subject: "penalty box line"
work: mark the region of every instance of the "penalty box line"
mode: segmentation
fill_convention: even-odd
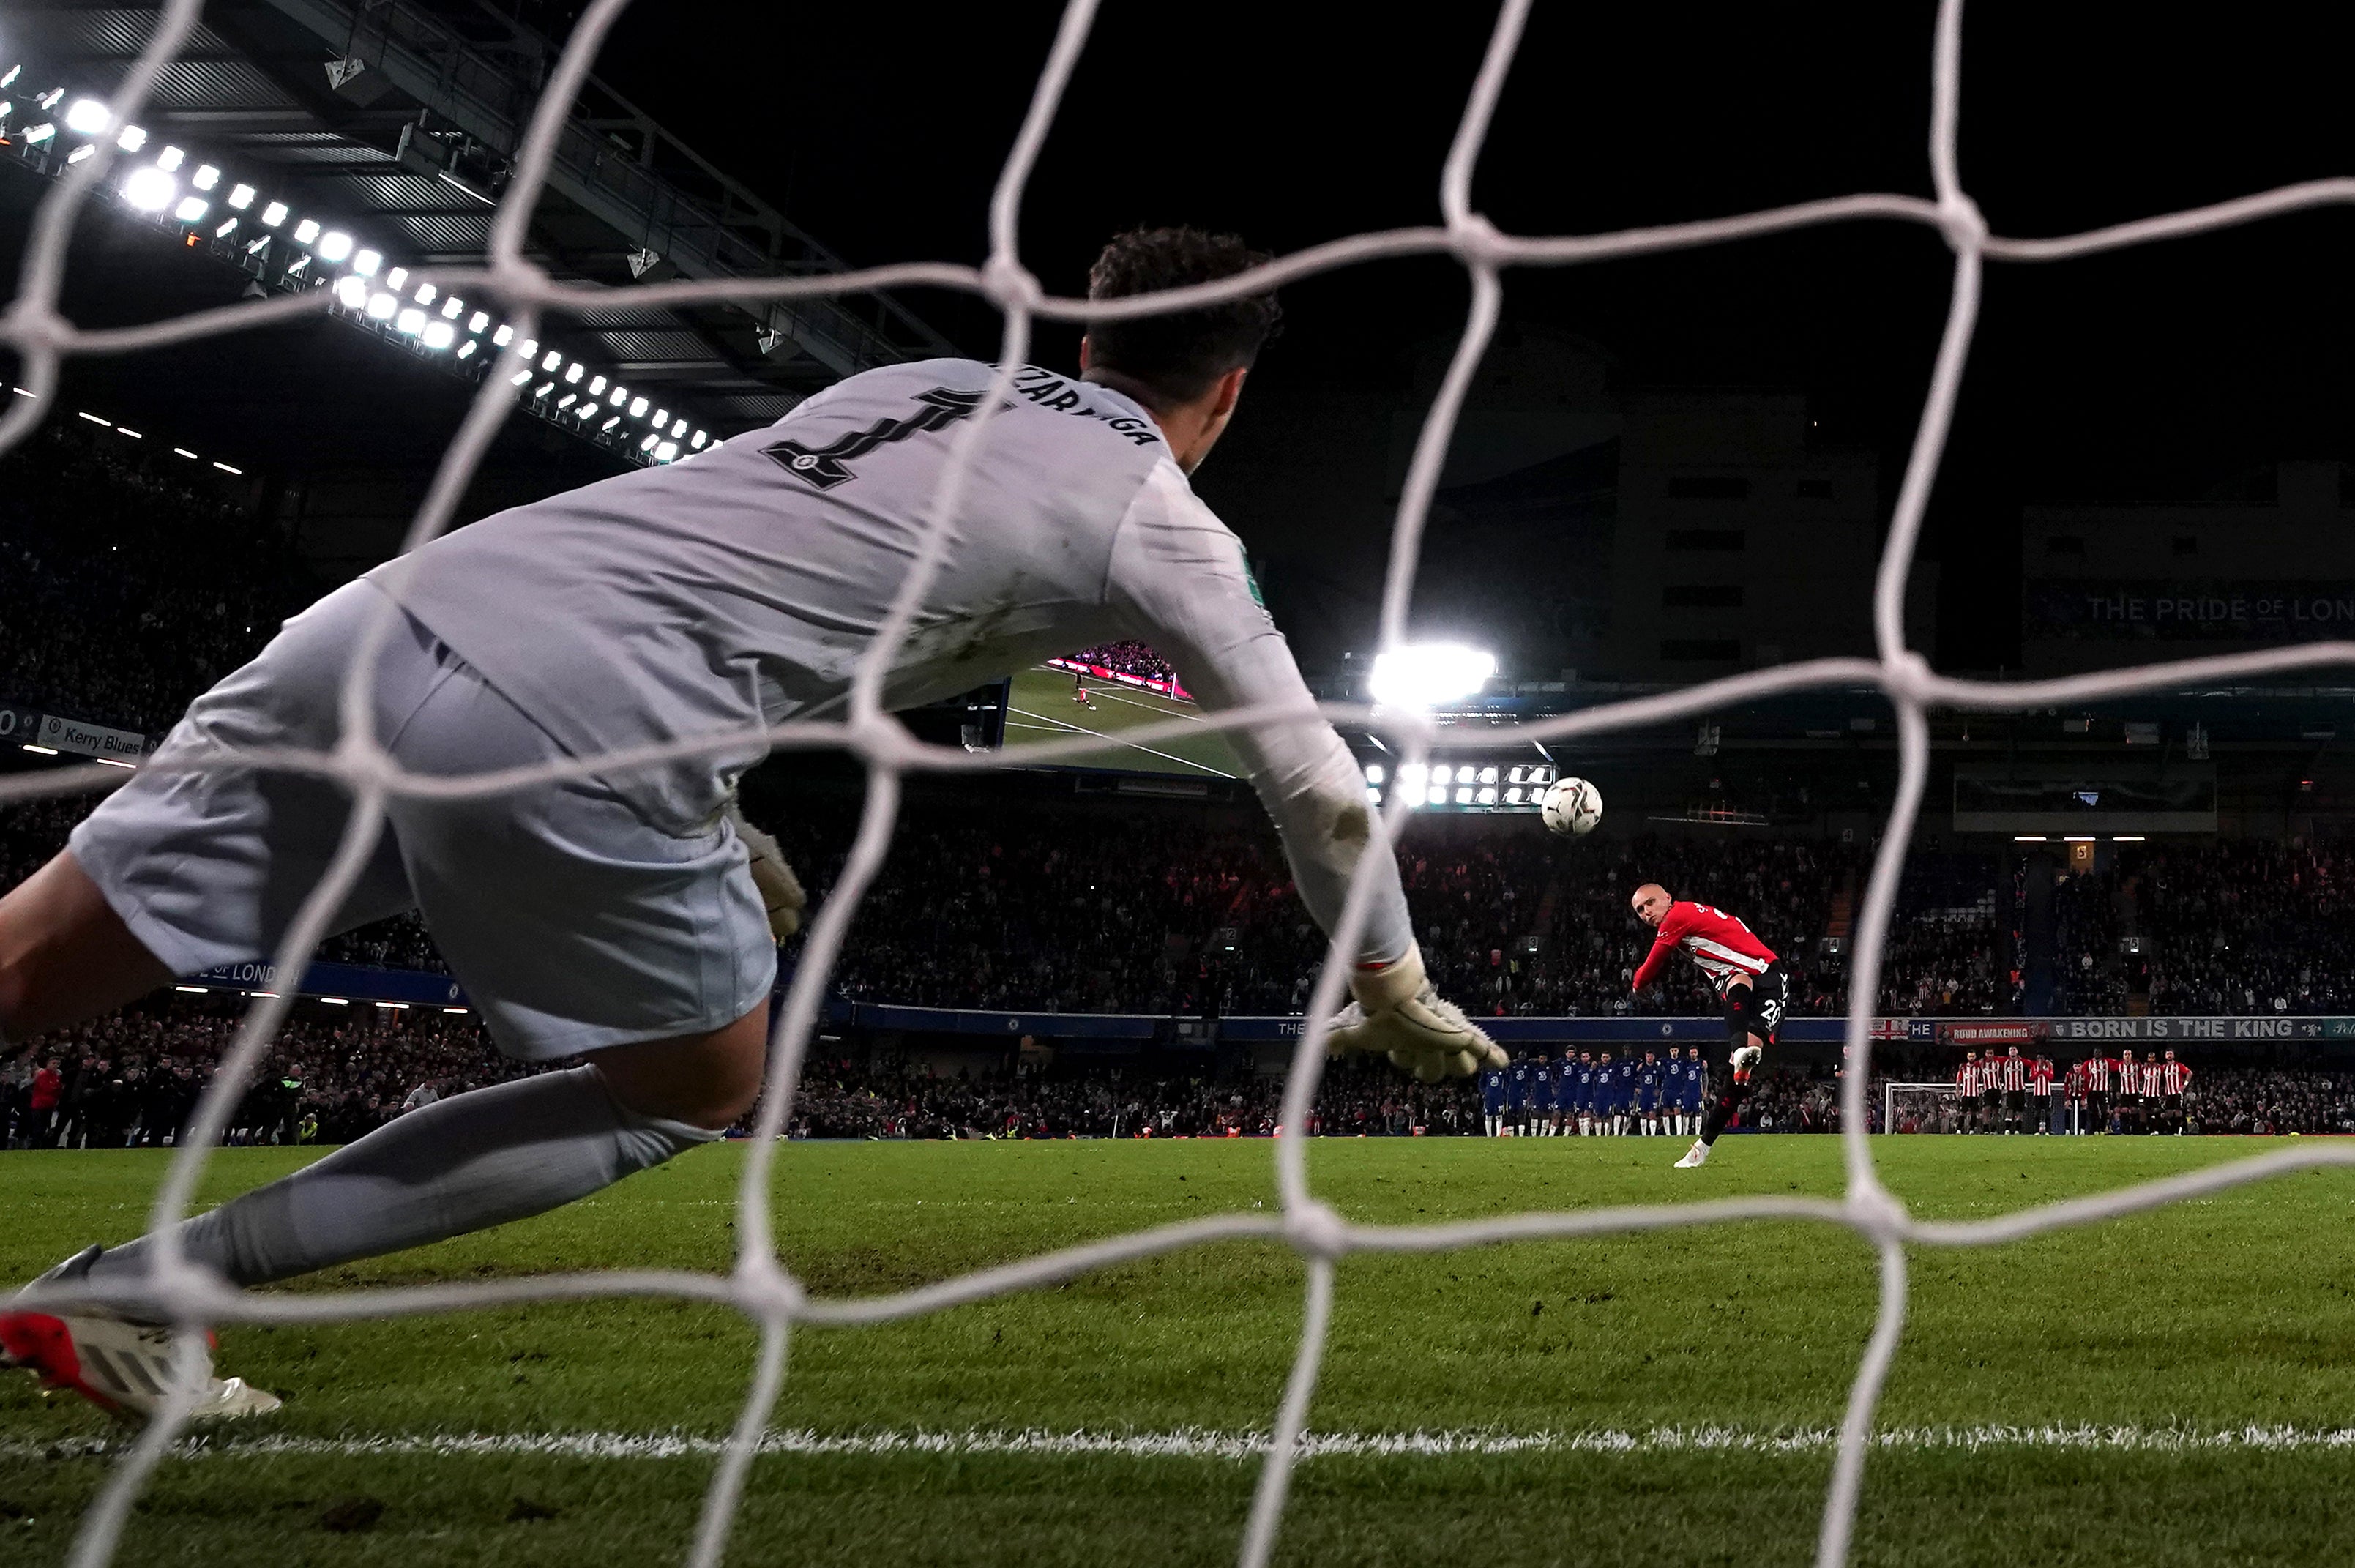
[[[1835,1452],[1839,1435],[1834,1427],[1761,1431],[1700,1425],[1521,1434],[1475,1429],[1394,1434],[1303,1433],[1296,1451],[1299,1459],[1540,1456],[1728,1454],[1815,1456]],[[768,1434],[758,1446],[763,1456],[1096,1456],[1256,1461],[1271,1451],[1270,1435],[1184,1428],[1160,1433],[1024,1430],[922,1431],[830,1435],[798,1429]],[[679,1434],[578,1433],[447,1434],[344,1438],[217,1435],[184,1438],[170,1450],[175,1459],[252,1458],[545,1457],[571,1460],[709,1459],[726,1452],[726,1438]],[[2036,1451],[2130,1454],[2322,1452],[2355,1449],[2355,1429],[2264,1424],[2211,1428],[2082,1424],[1898,1427],[1873,1434],[1872,1449],[1892,1453]],[[0,1458],[19,1461],[108,1457],[121,1454],[131,1439],[69,1438],[41,1441],[0,1438]]]

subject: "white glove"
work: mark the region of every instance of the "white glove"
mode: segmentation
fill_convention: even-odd
[[[732,800],[725,809],[725,816],[750,851],[750,869],[765,907],[772,933],[780,943],[794,934],[801,927],[807,897],[773,837],[749,824]]]
[[[1508,1066],[1509,1057],[1455,1006],[1440,998],[1427,978],[1418,947],[1412,946],[1401,958],[1378,968],[1357,967],[1349,979],[1354,999],[1335,1019],[1328,1039],[1328,1052],[1337,1056],[1353,1052],[1382,1053],[1396,1066],[1412,1072],[1419,1080],[1431,1083],[1448,1076],[1469,1076],[1484,1066]]]

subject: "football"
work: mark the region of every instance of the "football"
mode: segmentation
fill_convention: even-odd
[[[1592,783],[1579,778],[1563,778],[1551,784],[1541,800],[1540,814],[1545,826],[1554,833],[1568,837],[1582,836],[1597,827],[1604,809],[1599,792]]]

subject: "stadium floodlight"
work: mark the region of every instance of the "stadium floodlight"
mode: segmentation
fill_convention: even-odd
[[[1469,787],[1458,787],[1455,794],[1455,803],[1460,805],[1469,805],[1474,803],[1476,790]]]
[[[10,67],[5,76],[0,76],[0,89],[4,89],[12,84],[16,80],[23,69],[22,64],[15,64]]]
[[[183,223],[193,223],[202,219],[209,208],[209,203],[200,197],[190,195],[181,200],[174,211],[175,219]]]
[[[322,227],[317,221],[305,219],[299,221],[293,232],[293,238],[298,244],[309,245],[317,240],[322,232]]]
[[[528,367],[515,373],[511,379],[511,384],[519,387],[524,385],[530,380],[534,372]]]
[[[579,400],[579,394],[568,391],[556,404],[557,409],[560,411],[568,409]]]
[[[250,208],[257,194],[256,188],[247,184],[240,183],[233,186],[226,200],[232,208],[241,211]]]
[[[1478,777],[1478,782],[1483,784],[1495,784],[1498,779],[1498,769],[1493,766],[1481,768]]]
[[[174,454],[191,460],[198,460],[198,454],[186,449],[175,447],[173,451]]]
[[[657,433],[667,421],[669,417],[667,410],[656,410],[652,416],[652,422]]]
[[[538,340],[525,340],[517,349],[518,359],[528,363],[537,359],[540,347]]]
[[[335,286],[335,294],[338,303],[350,309],[365,310],[369,292],[364,279],[346,273]]]
[[[607,419],[600,427],[601,431],[610,432],[620,421],[621,416],[615,415]]]
[[[1448,791],[1444,786],[1432,785],[1426,793],[1426,804],[1439,805],[1448,804]]]
[[[698,430],[694,432],[689,443],[692,450],[699,450],[706,445],[709,438],[706,432]]]
[[[114,428],[118,434],[133,439],[144,439],[144,433],[118,424]]]
[[[532,390],[531,397],[536,400],[545,398],[555,389],[556,383],[551,380],[540,384]]]
[[[1404,708],[1427,709],[1476,694],[1497,670],[1495,655],[1454,643],[1407,645],[1375,656],[1369,688],[1377,704]]]
[[[423,311],[412,307],[400,310],[395,319],[394,329],[397,333],[411,336],[421,335],[427,318]]]
[[[116,144],[119,149],[127,153],[138,153],[146,143],[148,133],[144,128],[136,125],[127,125],[123,128]]]
[[[167,173],[176,171],[185,161],[185,153],[179,147],[167,145],[157,156],[156,165]]]
[[[387,273],[384,281],[386,287],[396,292],[403,288],[410,274],[406,268],[396,267]]]
[[[638,397],[630,403],[628,410],[629,416],[633,418],[645,418],[650,407],[649,400],[644,397]]]
[[[50,756],[59,755],[58,749],[36,743],[23,743],[21,749],[28,752]]]
[[[210,466],[217,470],[234,475],[241,476],[243,470],[217,460],[211,463]]]
[[[677,443],[672,441],[664,441],[655,448],[655,455],[657,462],[667,464],[675,461],[678,455],[679,449]]]
[[[2116,843],[2140,843],[2146,841],[2146,837],[2141,835],[2115,835],[2112,840]]]
[[[515,335],[512,326],[502,324],[492,336],[492,341],[495,347],[505,347],[513,341]]]
[[[466,330],[473,334],[479,334],[485,331],[489,325],[490,319],[487,312],[478,310],[468,321]]]
[[[617,383],[612,387],[608,396],[609,402],[617,409],[627,401],[628,395],[624,388]]]
[[[330,263],[341,263],[352,254],[354,242],[349,235],[341,231],[327,231],[319,236],[316,248],[317,253],[322,260]]]
[[[112,428],[112,421],[90,412],[78,411],[78,417],[85,421],[105,427]]]
[[[682,439],[687,435],[689,422],[683,418],[679,418],[673,425],[671,434],[676,439]]]
[[[218,240],[225,240],[237,229],[240,220],[236,217],[231,217],[219,225],[214,231],[214,237]]]
[[[2014,841],[2019,843],[2043,843],[2048,842],[2048,837],[2044,835],[2015,835]]]
[[[437,319],[427,322],[420,339],[426,348],[436,351],[448,349],[455,340],[455,332],[449,323]]]
[[[291,209],[282,202],[273,201],[266,206],[260,220],[266,227],[276,228],[282,224],[290,215]]]
[[[372,278],[378,273],[382,262],[382,257],[378,252],[365,249],[358,251],[351,259],[350,272],[363,278]]]
[[[93,155],[95,151],[94,144],[85,144],[69,154],[66,161],[69,165],[79,164]]]
[[[53,123],[42,123],[28,129],[23,136],[27,145],[37,145],[46,143],[54,137],[56,127]]]
[[[1504,793],[1504,803],[1509,805],[1517,805],[1523,803],[1524,790],[1518,786],[1508,786]]]
[[[69,130],[84,136],[98,136],[108,129],[112,120],[111,111],[103,101],[91,98],[82,98],[73,102],[64,119]]]
[[[264,234],[245,246],[245,252],[250,255],[258,255],[271,245],[272,237]]]
[[[299,276],[307,270],[314,258],[309,252],[305,252],[286,267],[286,275],[290,277]]]
[[[371,295],[367,302],[366,314],[370,317],[380,321],[390,319],[399,304],[397,297],[388,293],[379,292]]]
[[[470,357],[477,350],[479,344],[471,338],[457,347],[456,358],[463,359]]]
[[[577,384],[581,381],[585,372],[585,367],[576,360],[565,371],[564,379],[568,385]]]
[[[657,444],[658,437],[650,433],[643,439],[638,449],[643,453],[651,453]]]
[[[464,313],[464,302],[457,296],[448,296],[445,301],[439,314],[445,321],[453,322]]]
[[[1443,764],[1432,770],[1430,776],[1432,782],[1440,784],[1449,784],[1453,780],[1453,770],[1448,765]]]
[[[562,355],[551,349],[541,361],[540,368],[543,371],[554,372],[563,362]]]
[[[1383,783],[1385,775],[1384,768],[1378,764],[1367,764],[1364,769],[1365,781],[1369,784],[1378,786]]]
[[[1476,792],[1476,804],[1486,805],[1492,805],[1497,803],[1498,792],[1495,787],[1482,787]]]
[[[52,111],[63,98],[66,90],[62,87],[59,87],[45,94],[37,96],[35,101],[44,111]]]
[[[221,173],[216,166],[201,165],[191,177],[191,187],[197,190],[208,192],[217,187]]]
[[[415,303],[421,305],[431,305],[439,295],[439,292],[433,284],[428,283],[420,284],[414,294]]]

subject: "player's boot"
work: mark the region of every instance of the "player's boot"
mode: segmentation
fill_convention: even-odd
[[[139,1322],[104,1307],[85,1306],[63,1313],[0,1309],[0,1366],[30,1370],[47,1385],[75,1392],[125,1421],[154,1414],[165,1401],[173,1375],[173,1339],[169,1328]],[[233,1378],[223,1380],[210,1376],[210,1334],[207,1336],[204,1387],[193,1412],[194,1419],[220,1419],[272,1413],[282,1406],[279,1397]],[[102,1251],[93,1245],[42,1275],[37,1284],[62,1284],[83,1276]]]
[[[1763,1049],[1754,1045],[1744,1045],[1731,1052],[1729,1065],[1737,1075],[1745,1075],[1757,1065],[1763,1058]]]
[[[1710,1155],[1710,1146],[1697,1140],[1683,1157],[1675,1163],[1675,1168],[1692,1168],[1703,1166]]]

